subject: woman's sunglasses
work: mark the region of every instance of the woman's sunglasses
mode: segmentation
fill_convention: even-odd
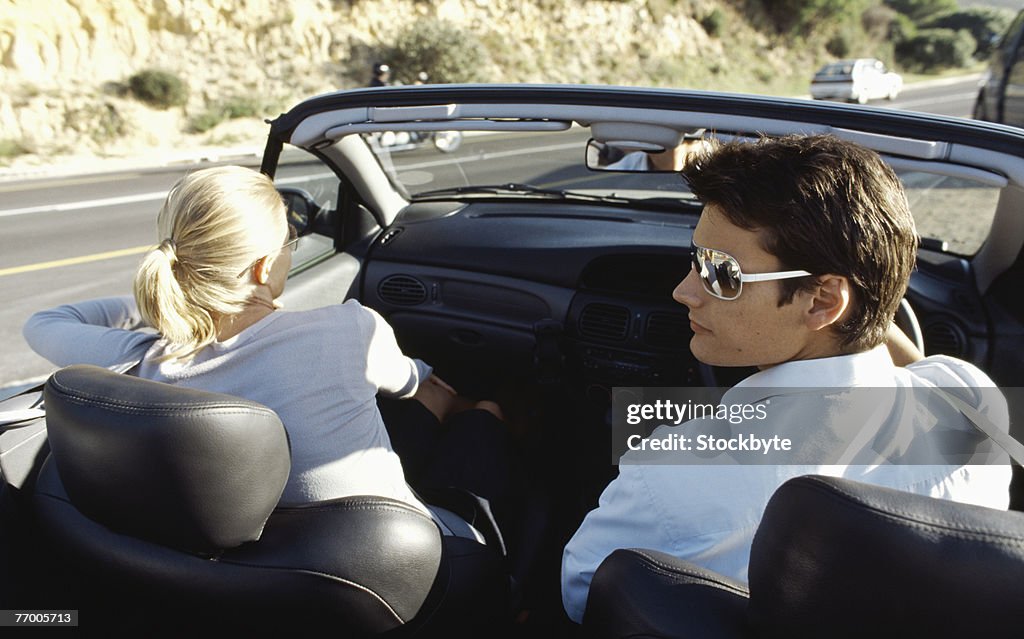
[[[283,251],[289,248],[294,251],[298,248],[298,244],[301,237],[296,227],[292,224],[288,222],[288,238],[279,251]],[[257,258],[238,274],[236,278],[242,278],[261,258]]]
[[[739,297],[744,282],[754,282],[787,279],[812,275],[808,272],[803,270],[749,274],[742,273],[739,263],[734,257],[722,251],[701,247],[691,242],[691,258],[693,268],[698,275],[705,289],[710,295],[723,300],[734,300]]]
[[[297,228],[292,224],[288,222],[288,239],[284,245],[283,245],[281,250],[283,250],[290,247],[293,251],[297,249],[300,238]]]

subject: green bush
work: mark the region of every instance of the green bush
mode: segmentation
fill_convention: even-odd
[[[489,64],[489,57],[485,48],[474,34],[444,20],[429,19],[415,22],[399,35],[391,46],[385,48],[379,59],[387,62],[392,68],[392,79],[404,83],[416,82],[419,72],[427,72],[430,83],[454,83],[486,81],[485,70]]]
[[[948,29],[922,29],[913,37],[896,44],[897,63],[906,68],[923,72],[929,72],[945,68],[955,68],[969,65],[976,47],[974,39],[967,30],[955,31]]]
[[[845,58],[850,55],[852,48],[848,34],[841,31],[834,35],[828,41],[825,46],[826,50],[832,55],[838,58]]]
[[[188,88],[186,83],[175,75],[166,71],[154,69],[146,69],[131,76],[128,82],[131,93],[138,99],[151,105],[164,109],[174,106],[180,106],[186,104],[188,97]]]
[[[89,137],[101,146],[105,145],[125,135],[128,131],[129,124],[113,104],[105,102],[89,105],[65,115],[65,123],[75,129],[88,132]]]
[[[700,19],[700,23],[702,27],[709,36],[713,37],[717,37],[721,34],[725,24],[725,14],[717,7]]]
[[[868,3],[863,0],[762,0],[762,4],[780,33],[789,33],[809,34],[822,24],[839,23],[855,19],[861,15]]]
[[[267,104],[257,99],[250,97],[237,96],[226,101],[223,105],[225,111],[228,119],[232,119],[246,117],[258,117],[270,110]]]
[[[957,0],[884,0],[884,4],[907,16],[917,23],[939,14],[958,10]]]
[[[1000,35],[1006,31],[1013,17],[1013,13],[1005,9],[983,8],[977,7],[940,15],[929,20],[923,26],[927,28],[940,28],[951,29],[955,31],[966,30],[971,33],[977,44],[977,48],[973,55],[977,58],[982,59],[987,58],[992,51],[993,44]]]
[[[192,117],[189,121],[189,130],[194,133],[204,133],[214,128],[227,119],[226,113],[220,108],[216,106],[204,111]]]
[[[9,139],[0,139],[0,159],[7,159],[16,157],[28,153],[29,151],[20,141]]]
[[[197,133],[203,133],[210,130],[226,120],[248,117],[259,117],[273,109],[269,104],[254,98],[246,96],[237,96],[216,104],[190,119],[190,131]]]
[[[892,42],[899,43],[909,40],[916,36],[918,29],[916,24],[908,17],[902,14],[897,13],[890,25],[889,37]]]

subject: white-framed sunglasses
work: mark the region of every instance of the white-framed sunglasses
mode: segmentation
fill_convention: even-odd
[[[691,256],[692,266],[707,292],[714,297],[727,301],[737,299],[742,291],[743,283],[788,279],[812,275],[809,271],[798,270],[752,274],[743,273],[737,260],[732,256],[722,251],[698,246],[691,241]]]

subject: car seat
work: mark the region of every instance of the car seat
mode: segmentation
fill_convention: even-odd
[[[33,500],[40,524],[57,549],[75,565],[92,603],[82,603],[83,620],[91,605],[110,610],[114,622],[129,608],[148,611],[133,623],[294,631],[298,628],[329,628],[346,635],[370,635],[396,630],[404,634],[466,631],[492,622],[504,611],[507,582],[492,551],[472,540],[444,538],[431,518],[408,504],[384,497],[357,496],[292,507],[277,506],[291,468],[287,434],[277,415],[265,406],[231,396],[178,387],[119,374],[91,366],[73,366],[57,371],[47,382],[44,393],[51,455],[42,467]]]
[[[754,537],[749,566],[749,589],[743,584],[664,553],[640,549],[618,549],[599,566],[592,583],[583,621],[591,637],[832,637],[911,636],[933,639],[973,636],[1020,637],[1024,617],[1024,513],[1002,511],[922,496],[839,478],[809,475],[788,480],[773,494]]]

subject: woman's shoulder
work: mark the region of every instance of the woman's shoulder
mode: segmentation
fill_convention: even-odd
[[[310,309],[294,311],[286,310],[271,314],[262,330],[274,332],[299,329],[309,332],[316,332],[320,330],[332,332],[342,336],[367,333],[380,317],[376,312],[354,300],[349,300],[342,303]]]
[[[313,322],[325,320],[336,320],[340,318],[366,318],[375,312],[353,299],[344,302],[310,309],[296,310],[283,309],[276,319],[287,318],[288,321],[300,323],[305,322]]]

